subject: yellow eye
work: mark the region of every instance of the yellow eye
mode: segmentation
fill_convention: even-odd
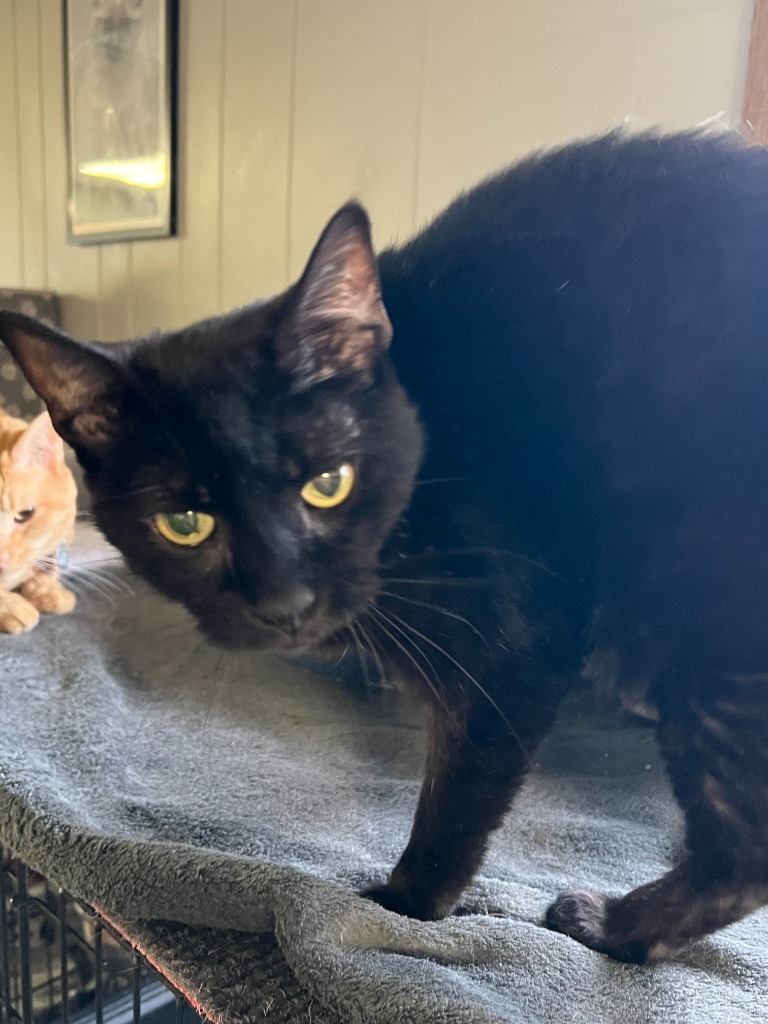
[[[306,503],[314,507],[324,509],[331,508],[339,505],[346,500],[352,490],[355,479],[355,471],[351,464],[345,463],[336,469],[322,473],[315,477],[305,484],[301,491],[301,496]]]
[[[194,547],[205,541],[213,532],[215,525],[215,519],[206,513],[190,511],[175,513],[162,513],[154,516],[154,524],[159,533],[167,540],[176,545]]]

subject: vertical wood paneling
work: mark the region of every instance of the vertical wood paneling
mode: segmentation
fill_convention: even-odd
[[[47,203],[42,122],[41,73],[38,31],[39,21],[38,0],[15,0],[15,44],[19,125],[23,128],[19,133],[19,157],[21,213],[21,227],[23,238],[23,255],[22,280],[25,286],[47,285],[47,263],[45,222]]]
[[[23,245],[19,165],[20,158],[18,144],[20,122],[17,106],[17,82],[16,67],[17,59],[14,45],[15,31],[14,5],[13,0],[0,0],[0,39],[5,40],[4,57],[0,61],[0,173],[0,284],[14,287],[21,286],[23,278]]]
[[[126,242],[101,246],[100,256],[101,264],[99,286],[100,291],[98,336],[103,340],[112,341],[131,337],[134,332],[132,313],[131,271],[132,267],[132,246]]]
[[[130,313],[132,330],[138,334],[145,334],[158,329],[168,329],[181,326],[189,320],[183,298],[181,238],[172,238],[132,243],[130,249]],[[180,0],[180,36],[178,44],[180,65],[178,75],[179,110],[177,170],[177,207],[181,210],[180,231],[185,233],[187,226],[184,214],[186,206],[185,180],[187,163],[185,149],[189,128],[189,114],[185,84],[189,77],[196,73],[187,58],[187,17],[189,4]]]
[[[600,131],[622,122],[630,109],[634,90],[633,71],[637,30],[635,0],[559,5],[550,0],[505,4],[492,0],[432,0],[426,62],[421,168],[419,188],[419,219],[424,220],[451,199],[458,190],[537,147]]]
[[[186,320],[190,320],[217,312],[221,308],[220,253],[221,202],[221,166],[220,157],[222,141],[221,109],[222,101],[226,0],[212,2],[183,4],[181,23],[181,42],[180,137],[181,237],[180,241],[181,299]]]
[[[61,0],[0,0],[0,39],[7,41],[0,67],[0,286],[50,287],[62,294],[66,327],[80,336],[113,338],[175,326],[278,289],[299,272],[327,216],[353,194],[364,200],[372,215],[377,245],[407,234],[460,189],[531,148],[603,129],[630,116],[634,125],[687,126],[723,110],[726,122],[739,123],[752,0],[409,0],[180,0],[179,238],[86,248],[66,243],[67,170],[64,125],[64,79]]]
[[[45,142],[46,190],[47,194],[46,221],[48,269],[48,286],[62,296],[62,310],[66,326],[72,333],[87,338],[95,338],[99,336],[100,268],[100,247],[69,246],[66,240],[67,168],[64,120],[64,79],[62,29],[62,4],[57,0],[40,0],[41,10],[40,28],[42,119]],[[32,287],[39,282],[28,282]]]
[[[392,0],[373,9],[357,0],[300,0],[298,34],[294,153],[292,184],[291,264],[294,275],[301,271],[325,219],[348,198],[358,196],[367,206],[373,220],[377,244],[383,244],[398,235],[405,236],[412,230],[416,173],[425,0]]]
[[[750,36],[749,54],[742,116],[745,135],[752,144],[768,145],[768,0],[755,0]]]
[[[136,242],[131,246],[130,305],[133,331],[138,334],[145,334],[158,329],[168,329],[181,326],[190,320],[184,302],[182,288],[181,241],[178,237],[159,240]]]
[[[641,37],[636,114],[641,123],[651,123],[661,120],[669,128],[683,128],[720,114],[724,124],[738,128],[743,94],[752,0],[730,0],[704,9],[690,8],[673,17],[653,20],[643,25]]]
[[[228,0],[224,75],[222,189],[222,303],[226,309],[253,298],[272,294],[287,284],[287,223],[293,58],[297,0],[285,0],[279,5],[270,0]]]

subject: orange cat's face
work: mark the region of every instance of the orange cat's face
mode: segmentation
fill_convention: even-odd
[[[71,540],[76,512],[76,487],[72,474],[65,464],[63,444],[53,429],[48,413],[41,414],[30,424],[0,412],[0,589],[13,590],[29,578],[38,560],[53,555],[60,542]]]

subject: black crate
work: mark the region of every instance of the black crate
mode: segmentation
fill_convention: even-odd
[[[93,910],[75,900],[0,847],[0,1024],[31,1024],[60,1022],[64,1024],[196,1024],[202,1020],[184,997],[153,969],[146,959]]]

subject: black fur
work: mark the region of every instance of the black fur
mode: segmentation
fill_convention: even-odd
[[[672,783],[686,816],[688,852],[667,876],[620,899],[585,893],[563,894],[549,911],[548,924],[620,960],[654,960],[768,902],[768,154],[730,138],[613,136],[532,158],[461,197],[424,233],[379,258],[381,296],[364,213],[352,204],[331,220],[300,282],[276,299],[171,334],[118,346],[84,346],[18,315],[0,314],[1,335],[86,468],[98,523],[136,571],[192,609],[206,633],[222,644],[303,651],[352,643],[385,670],[393,666],[421,692],[432,710],[427,773],[411,838],[387,885],[370,894],[392,910],[428,919],[449,913],[481,861],[489,833],[499,823],[526,771],[531,754],[591,651],[607,653],[622,678],[646,681]],[[218,518],[212,537],[198,548],[174,548],[153,529],[154,513],[204,510]],[[354,465],[358,481],[348,500],[332,510],[309,509],[299,495],[307,479],[344,462]]]

